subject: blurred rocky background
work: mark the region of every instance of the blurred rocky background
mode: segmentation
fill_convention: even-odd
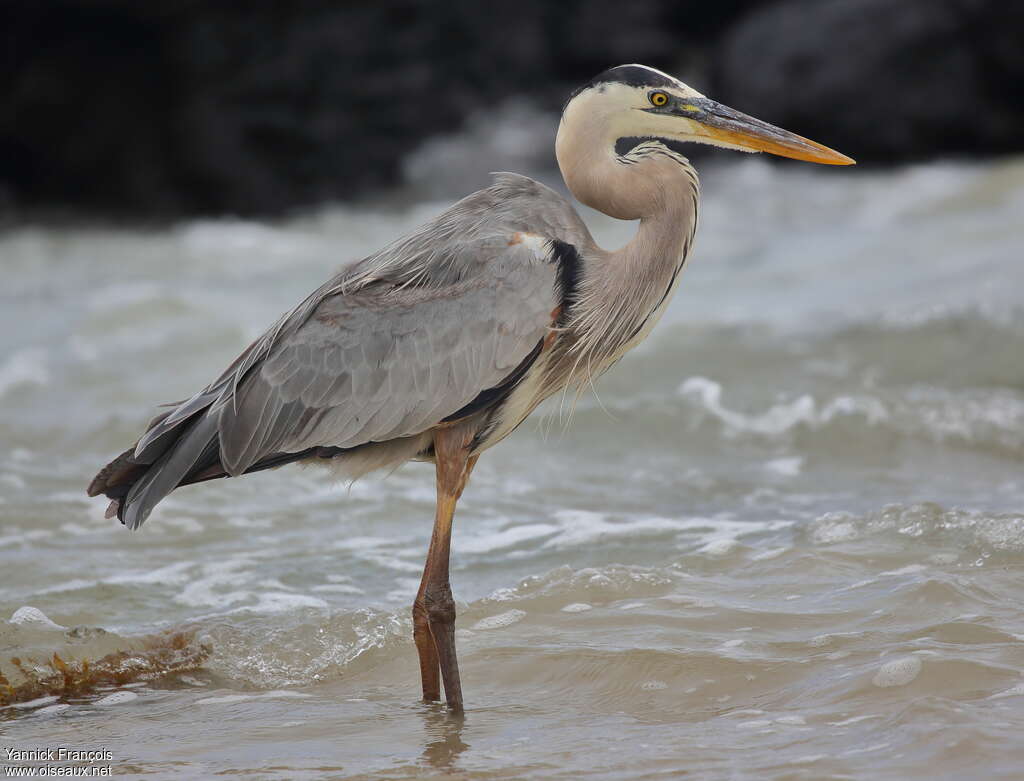
[[[386,190],[415,174],[415,151],[473,123],[486,134],[502,128],[487,116],[531,115],[556,113],[572,87],[610,65],[636,61],[663,68],[723,102],[841,149],[864,163],[883,164],[942,156],[991,155],[1024,150],[1024,4],[1007,0],[575,0],[344,2],[340,0],[254,0],[232,3],[192,0],[4,0],[0,5],[0,208],[9,215],[38,209],[146,218],[198,214],[272,214]]]

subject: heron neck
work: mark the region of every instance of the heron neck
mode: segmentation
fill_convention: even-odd
[[[686,159],[664,148],[655,152],[625,158],[617,155],[615,134],[599,126],[585,126],[582,132],[574,132],[562,125],[556,141],[556,154],[563,177],[569,189],[579,201],[616,219],[639,220],[639,228],[634,239],[618,251],[608,253],[613,267],[624,273],[665,263],[674,268],[692,237],[696,223],[699,188],[696,172]]]
[[[698,199],[696,177],[682,176],[677,170],[658,199],[656,206],[640,219],[636,234],[623,248],[609,252],[596,248],[584,258],[583,289],[576,315],[572,322],[573,340],[577,354],[590,356],[586,362],[588,377],[600,373],[647,334],[663,313],[679,280],[680,271],[691,246],[696,224]]]
[[[697,188],[691,180],[680,176],[672,183],[678,186],[665,189],[664,197],[659,199],[658,208],[640,218],[636,234],[623,248],[611,253],[614,263],[620,267],[623,273],[633,275],[646,268],[657,275],[658,270],[668,274],[678,265],[691,240],[696,225],[698,194]]]
[[[696,173],[686,160],[664,157],[658,157],[632,166],[617,164],[623,171],[620,177],[641,175],[648,191],[643,215],[639,219],[638,229],[632,240],[619,250],[609,253],[604,272],[608,283],[616,286],[608,289],[629,290],[641,301],[649,297],[660,300],[675,278],[690,247],[696,227],[699,192]]]

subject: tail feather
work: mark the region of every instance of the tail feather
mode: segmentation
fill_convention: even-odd
[[[135,458],[141,463],[152,463],[167,450],[170,445],[181,437],[184,430],[192,418],[206,410],[215,402],[218,396],[217,392],[208,390],[196,394],[188,400],[178,403],[171,409],[152,420],[145,433],[140,439],[135,448]]]
[[[208,471],[219,462],[219,452],[216,416],[201,412],[173,427],[164,427],[157,438],[150,437],[146,445],[147,457],[139,457],[136,453],[138,446],[126,450],[102,469],[91,482],[87,490],[90,496],[104,495],[112,500],[106,514],[108,518],[115,514],[126,525],[133,529],[140,527],[157,503],[192,474],[199,471]],[[157,417],[151,424],[150,431],[157,427],[168,415]]]
[[[127,527],[134,530],[141,526],[159,501],[177,487],[188,474],[217,452],[217,419],[207,413],[199,417],[181,436],[178,440],[161,455],[131,487],[122,501],[118,516]]]
[[[100,471],[89,485],[89,496],[105,495],[112,500],[105,517],[116,517],[133,531],[142,525],[159,502],[177,487],[229,476],[220,460],[217,416],[206,410],[172,431],[166,430],[160,433],[159,440],[167,444],[152,463],[141,463],[134,447],[123,452]],[[314,459],[332,459],[359,448],[313,447],[303,451],[292,453],[280,452],[266,456],[248,468],[246,473],[274,468],[293,462]],[[156,438],[151,438],[145,449],[153,454]],[[157,418],[153,426],[163,419]]]
[[[134,447],[123,452],[103,468],[93,479],[87,489],[87,494],[92,497],[104,494],[109,498],[117,500],[124,496],[133,484],[147,469],[148,465],[136,463],[133,459]]]

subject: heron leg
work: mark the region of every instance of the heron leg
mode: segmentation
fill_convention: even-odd
[[[424,576],[412,608],[414,641],[416,646],[419,659],[423,697],[424,703],[440,700],[440,683],[438,658],[433,638],[430,631],[429,622],[425,599],[426,578]]]
[[[440,684],[443,679],[447,704],[453,712],[462,712],[463,703],[454,636],[456,612],[449,580],[449,559],[452,522],[457,502],[478,457],[468,455],[473,433],[468,427],[454,426],[437,432],[434,439],[437,491],[436,516],[421,583],[413,608],[414,638],[419,656],[424,701],[440,700]]]

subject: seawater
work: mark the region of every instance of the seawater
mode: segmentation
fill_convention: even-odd
[[[456,778],[948,779],[1024,777],[1024,269],[1024,162],[935,163],[886,171],[836,171],[746,158],[703,170],[704,206],[696,248],[670,311],[651,337],[579,400],[553,399],[514,435],[482,458],[456,516],[452,572],[468,713],[463,721],[418,701],[418,675],[409,614],[432,524],[433,477],[427,465],[408,465],[390,477],[338,486],[316,469],[295,468],[182,489],[162,503],[139,534],[103,519],[105,501],[88,499],[83,490],[96,469],[134,440],[159,403],[184,398],[215,376],[251,339],[343,263],[361,257],[441,210],[443,201],[328,208],[282,222],[192,221],[154,229],[25,225],[0,235],[0,670],[8,684],[0,717],[0,747],[110,750],[114,773],[152,778]],[[634,227],[589,212],[585,215],[605,247],[626,242]]]

